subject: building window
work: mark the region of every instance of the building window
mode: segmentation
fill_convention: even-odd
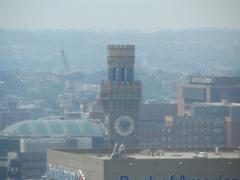
[[[185,127],[186,123],[185,125],[185,122],[182,122],[182,126]]]
[[[126,80],[126,69],[127,68],[123,67],[121,69],[121,80],[124,81]]]
[[[122,109],[122,102],[120,100],[118,104],[119,109]]]
[[[133,72],[131,68],[128,68],[128,72],[126,73],[127,75],[127,81],[132,81],[133,77],[132,73],[133,75],[132,71]]]
[[[117,75],[116,71],[116,67],[114,67],[112,71],[112,80],[115,81],[116,81],[116,75]]]
[[[210,137],[208,135],[206,138],[207,143],[208,142],[210,141]]]

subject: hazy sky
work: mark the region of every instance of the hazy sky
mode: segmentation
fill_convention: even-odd
[[[102,30],[135,30],[149,32],[165,29],[178,28],[196,28],[209,27],[240,28],[240,0],[0,0],[0,28],[25,28],[70,29],[68,28],[85,30],[90,29],[101,31]]]

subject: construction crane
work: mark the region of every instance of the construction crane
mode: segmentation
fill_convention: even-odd
[[[64,94],[64,99],[62,103],[63,103],[62,105],[64,109],[64,113],[65,112],[69,111],[72,107],[72,104],[74,97],[73,83],[69,79],[70,69],[66,58],[65,53],[63,49],[61,49],[61,55],[64,67],[64,77],[65,81]]]
[[[63,49],[61,49],[61,54],[64,66],[64,74],[67,75],[70,73],[69,67],[65,54]]]

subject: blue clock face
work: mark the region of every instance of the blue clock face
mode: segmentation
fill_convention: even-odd
[[[117,134],[121,136],[128,136],[132,134],[135,128],[135,126],[134,122],[132,118],[126,115],[121,115],[123,116],[120,116],[115,120],[114,127]]]

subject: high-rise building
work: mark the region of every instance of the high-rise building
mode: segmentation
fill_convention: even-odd
[[[106,136],[106,140],[107,144],[111,146],[115,143],[122,143],[129,147],[138,147],[138,116],[142,93],[141,92],[141,81],[136,81],[134,78],[135,49],[135,45],[108,45],[107,50],[108,76],[108,80],[101,83],[101,92],[100,97],[104,111],[104,123]]]

